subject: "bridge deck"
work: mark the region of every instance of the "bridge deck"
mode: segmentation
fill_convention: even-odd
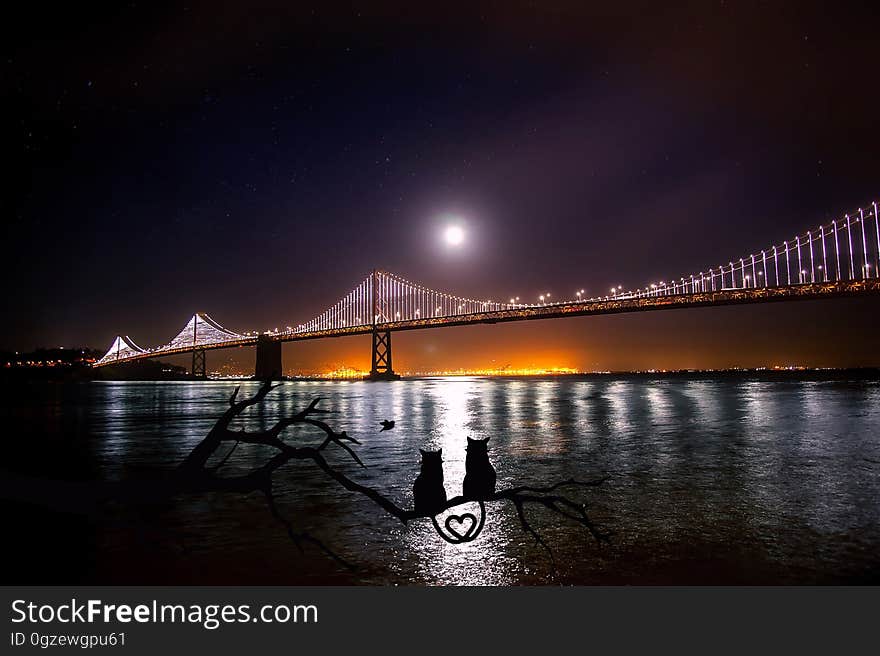
[[[492,311],[382,323],[377,325],[381,330],[398,331],[534,320],[635,312],[784,301],[825,299],[880,294],[880,279],[872,279],[802,284],[776,287],[759,287],[673,295],[627,296],[595,301],[581,301],[523,307]],[[95,365],[99,366],[191,352],[195,350],[212,350],[256,345],[258,336],[248,336],[241,339],[168,349],[160,349]],[[334,329],[305,332],[279,332],[266,335],[269,339],[282,342],[298,341],[370,334],[373,330],[372,324]]]

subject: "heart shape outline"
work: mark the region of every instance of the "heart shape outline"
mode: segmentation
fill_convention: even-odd
[[[431,520],[437,534],[450,544],[461,544],[473,541],[481,534],[485,524],[486,513],[485,504],[481,499],[478,502],[480,511],[479,518],[475,517],[473,513],[467,512],[460,515],[447,515],[443,525],[447,529],[444,531],[438,519],[438,514],[431,516]],[[460,528],[468,521],[468,527],[463,533],[452,526],[453,522],[456,522]]]
[[[478,526],[478,521],[476,517],[473,513],[467,512],[460,515],[453,514],[446,517],[445,522],[445,529],[458,540],[462,542],[469,541],[472,537]],[[465,522],[469,522],[468,526],[462,534],[458,530],[452,526],[453,522],[457,523],[459,527],[463,526]]]

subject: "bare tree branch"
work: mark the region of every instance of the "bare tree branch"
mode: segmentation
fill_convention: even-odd
[[[443,538],[456,544],[476,539],[483,526],[486,502],[511,502],[522,527],[548,553],[555,567],[552,550],[542,536],[530,523],[526,510],[530,506],[540,506],[585,528],[597,542],[606,542],[610,535],[590,519],[583,504],[563,494],[563,490],[576,488],[587,489],[602,485],[608,477],[590,481],[565,480],[543,487],[521,485],[498,490],[484,499],[457,496],[447,500],[438,512],[428,513],[405,508],[375,489],[355,481],[327,460],[324,454],[331,445],[339,446],[360,467],[367,467],[351,446],[361,443],[343,431],[337,432],[326,422],[313,416],[330,412],[317,407],[321,399],[313,399],[307,407],[290,417],[279,419],[269,430],[252,432],[231,429],[230,424],[248,408],[261,403],[276,386],[266,381],[252,397],[238,400],[239,386],[230,395],[229,406],[202,441],[197,444],[172,473],[153,480],[97,484],[94,488],[76,487],[59,481],[53,488],[38,480],[39,493],[22,489],[22,485],[0,486],[0,498],[54,499],[56,505],[68,508],[77,506],[90,513],[110,502],[125,502],[137,505],[154,504],[184,492],[196,493],[203,492],[262,493],[273,517],[283,525],[290,538],[301,551],[305,542],[314,546],[342,565],[350,569],[350,564],[308,532],[298,532],[278,508],[273,490],[273,476],[290,461],[310,461],[344,489],[366,497],[388,514],[405,524],[413,520],[430,518]],[[276,451],[265,462],[242,474],[221,477],[220,471],[242,443],[268,447]],[[479,502],[481,514],[476,529],[448,537],[441,531],[437,516],[475,502]],[[323,432],[323,439],[315,445],[294,446],[284,441],[287,428],[311,428]],[[207,465],[224,443],[230,441],[234,443],[214,467]],[[447,517],[446,528],[450,527],[450,519],[477,519],[471,512]],[[81,503],[73,503],[74,498],[80,499]]]
[[[280,512],[275,501],[275,496],[270,488],[264,491],[266,500],[273,517],[281,523],[285,528],[288,535],[302,554],[302,542],[309,542],[318,548],[334,560],[347,569],[354,569],[353,565],[349,563],[329,548],[321,541],[311,535],[307,532],[296,532],[293,528],[292,523],[285,517]]]
[[[321,399],[313,399],[306,408],[291,417],[279,420],[267,431],[252,433],[228,430],[230,422],[246,408],[261,402],[273,387],[267,381],[254,397],[236,402],[238,389],[230,397],[230,407],[201,444],[196,447],[181,467],[182,471],[191,472],[190,466],[225,440],[263,445],[276,449],[277,453],[258,469],[246,475],[227,479],[212,477],[209,484],[213,489],[230,490],[260,489],[265,495],[273,516],[284,524],[291,538],[300,548],[303,541],[310,541],[339,562],[343,560],[309,535],[294,531],[291,524],[280,515],[271,492],[272,474],[291,460],[311,460],[328,476],[347,490],[365,496],[387,513],[404,523],[421,518],[433,518],[439,534],[450,541],[440,530],[436,516],[477,500],[461,495],[447,500],[441,510],[433,515],[404,508],[377,490],[357,482],[329,463],[322,453],[331,445],[339,445],[360,467],[366,467],[350,444],[359,445],[359,441],[342,431],[337,433],[329,424],[311,415],[328,413],[317,407]],[[547,552],[555,566],[552,550],[545,540],[529,521],[526,510],[529,505],[540,506],[585,528],[598,543],[608,541],[609,534],[597,526],[589,517],[583,504],[560,493],[565,488],[595,488],[606,482],[607,477],[589,481],[567,479],[545,487],[521,485],[497,491],[484,501],[506,501],[513,504],[522,528]],[[313,427],[324,433],[324,440],[316,446],[292,447],[283,440],[283,432],[290,427]],[[229,458],[230,452],[221,460],[221,466]],[[216,473],[218,465],[210,473]],[[471,533],[469,540],[477,536]]]

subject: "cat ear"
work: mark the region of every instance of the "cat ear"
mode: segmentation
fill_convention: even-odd
[[[427,452],[420,448],[419,447],[419,451],[422,456],[427,455]]]
[[[475,440],[474,440],[470,437],[468,435],[467,440],[468,444],[474,443],[477,441]]]
[[[488,437],[483,440],[483,443],[487,443],[488,442],[490,438]]]
[[[436,452],[438,456],[442,454],[442,448],[441,448]]]

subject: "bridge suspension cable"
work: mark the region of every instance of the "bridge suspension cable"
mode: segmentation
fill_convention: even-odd
[[[227,344],[231,345],[252,339],[245,335],[239,334],[224,328],[205,313],[200,312],[193,315],[179,333],[168,343],[158,347],[147,349],[140,348],[127,336],[117,336],[107,353],[94,364],[98,365],[111,364],[118,361],[151,355],[171,354],[189,351],[207,346],[215,347],[219,344]]]
[[[95,362],[99,365],[104,364],[109,364],[120,360],[124,360],[147,352],[135,344],[131,338],[127,336],[117,335],[113,343],[104,356]]]
[[[374,271],[336,303],[314,318],[283,330],[265,331],[260,339],[280,340],[299,339],[441,325],[544,317],[549,315],[596,313],[615,310],[614,304],[621,300],[683,295],[679,306],[690,302],[686,297],[693,294],[693,303],[724,302],[722,298],[707,299],[696,296],[714,292],[738,294],[743,290],[775,289],[777,298],[793,291],[801,295],[822,286],[844,288],[857,281],[875,280],[860,287],[876,289],[880,273],[880,221],[877,202],[870,205],[747,255],[695,273],[650,283],[644,287],[623,291],[623,287],[613,287],[610,295],[586,298],[582,290],[573,298],[550,301],[548,294],[538,303],[501,302],[490,299],[476,299],[436,290],[383,270]],[[100,366],[139,358],[232,346],[257,344],[260,332],[239,333],[226,329],[204,313],[196,313],[168,344],[144,350],[126,336],[117,336],[107,353],[94,364]],[[658,304],[648,300],[637,304]],[[783,290],[799,286],[801,290]]]
[[[727,263],[685,276],[651,283],[643,288],[612,292],[612,298],[635,298],[743,289],[751,289],[820,283],[865,280],[880,277],[880,220],[878,216],[878,202],[866,207],[783,241]]]
[[[517,304],[503,303],[487,299],[482,301],[432,289],[387,271],[377,270],[365,279],[342,299],[313,319],[278,333],[291,333],[295,334],[363,327],[429,318],[471,314],[521,307]]]
[[[179,333],[166,345],[159,349],[171,350],[184,349],[222,342],[237,341],[243,338],[244,336],[224,328],[204,313],[199,312],[193,315]]]

